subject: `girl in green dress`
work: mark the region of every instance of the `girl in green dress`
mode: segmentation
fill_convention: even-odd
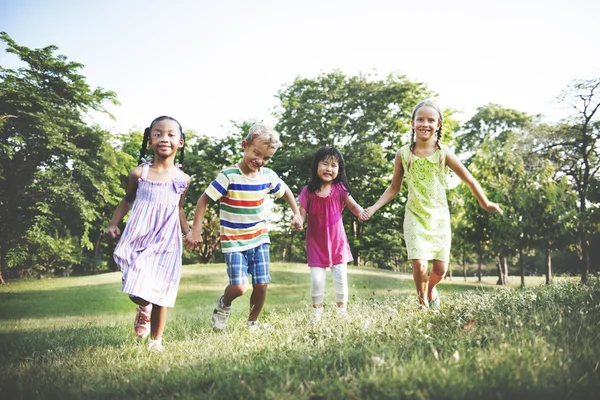
[[[414,278],[420,306],[438,309],[440,305],[440,297],[435,287],[444,277],[447,271],[450,253],[451,235],[449,210],[446,195],[446,171],[448,167],[466,184],[477,199],[480,206],[487,212],[503,213],[499,205],[488,200],[480,185],[449,148],[440,144],[442,133],[443,117],[439,107],[430,100],[424,100],[417,104],[413,110],[411,121],[411,142],[400,149],[396,154],[392,182],[375,204],[363,210],[359,217],[359,221],[366,221],[379,209],[390,201],[399,193],[404,179],[408,185],[408,199],[405,210],[404,233],[408,256],[412,264]],[[432,260],[432,270],[428,276],[428,260]]]

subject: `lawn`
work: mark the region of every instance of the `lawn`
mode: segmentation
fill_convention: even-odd
[[[0,289],[0,399],[96,399],[237,398],[260,399],[362,399],[399,398],[416,399],[596,398],[600,385],[600,283],[596,277],[585,287],[572,280],[559,278],[548,288],[540,277],[527,277],[527,288],[497,288],[493,276],[478,284],[474,278],[455,277],[440,284],[442,312],[417,311],[414,284],[410,275],[385,271],[350,267],[349,272],[350,292],[349,319],[338,318],[334,311],[331,279],[327,283],[327,302],[323,321],[317,325],[311,322],[308,268],[304,265],[272,264],[272,282],[258,333],[246,330],[249,294],[235,301],[228,331],[215,334],[209,325],[213,305],[227,283],[224,264],[185,266],[176,307],[170,311],[164,338],[166,352],[148,353],[145,343],[134,336],[132,326],[134,306],[120,290],[120,273],[14,282]],[[512,283],[517,287],[521,278],[512,277]]]

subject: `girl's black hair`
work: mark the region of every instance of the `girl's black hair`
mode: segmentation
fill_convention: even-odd
[[[317,150],[313,160],[311,171],[311,177],[307,187],[310,192],[317,192],[321,187],[322,182],[317,173],[319,164],[323,160],[329,158],[335,158],[338,163],[338,174],[334,180],[333,183],[341,182],[343,185],[346,192],[350,195],[350,188],[346,177],[344,160],[342,155],[336,148],[329,146],[324,146]]]
[[[184,143],[180,150],[179,160],[179,164],[183,164],[184,159],[185,137],[181,124],[175,119],[169,116],[160,116],[152,121],[149,127],[145,128],[144,133],[143,139],[140,151],[140,156],[137,164],[141,164],[143,159],[145,156],[147,151],[147,147],[150,141],[150,135],[153,125],[156,123],[166,119],[171,120],[177,123],[179,127],[181,137]]]

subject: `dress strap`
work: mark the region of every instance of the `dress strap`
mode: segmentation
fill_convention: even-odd
[[[144,180],[146,180],[148,175],[149,169],[149,168],[151,164],[149,161],[143,160],[142,169],[141,179]]]

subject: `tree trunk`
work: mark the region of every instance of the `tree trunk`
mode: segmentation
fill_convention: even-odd
[[[590,265],[589,250],[588,246],[587,241],[584,234],[582,234],[581,244],[582,250],[582,271],[581,282],[586,284],[588,280],[588,276],[590,272]]]
[[[519,248],[519,262],[521,278],[521,287],[525,287],[525,275],[523,257],[523,251],[521,245]]]
[[[463,248],[462,255],[462,262],[463,272],[464,280],[466,283],[467,279],[466,263],[465,256],[465,251]]]
[[[549,243],[548,246],[546,250],[546,264],[545,268],[546,272],[546,285],[550,285],[552,281],[552,276],[551,257],[552,251]]]
[[[498,257],[496,266],[497,266],[498,279],[497,284],[498,285],[506,286],[507,282],[507,272],[506,257],[501,253]]]
[[[97,239],[94,244],[94,258],[92,268],[92,274],[95,275],[98,273],[98,268],[101,263],[100,246],[100,242],[102,237],[100,232],[97,238]]]
[[[0,286],[5,285],[7,284],[3,278],[2,273],[4,265],[4,258],[0,252]]]
[[[478,278],[478,282],[480,282],[481,284],[482,278],[482,255],[479,255],[478,264],[478,273],[477,271]]]

